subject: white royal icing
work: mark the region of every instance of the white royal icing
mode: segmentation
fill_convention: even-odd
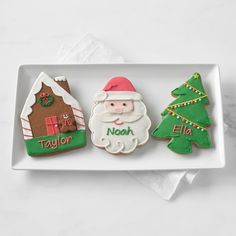
[[[56,82],[57,81],[67,81],[65,76],[58,76],[54,78]]]
[[[119,99],[126,100],[141,100],[142,98],[141,94],[140,94],[136,92],[117,91],[108,92],[102,91],[95,93],[94,100],[95,102],[99,102],[107,100],[115,100]]]

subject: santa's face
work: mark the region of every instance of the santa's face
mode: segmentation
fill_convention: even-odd
[[[105,148],[108,152],[113,153],[129,153],[135,150],[136,147],[145,143],[146,143],[149,137],[149,130],[151,123],[146,113],[146,108],[143,102],[139,100],[138,101],[128,100],[106,100],[95,105],[89,123],[90,130],[92,131],[92,141],[96,146]]]
[[[107,100],[109,101],[105,101],[104,104],[105,107],[108,112],[118,114],[125,113],[133,111],[133,101],[131,100]]]

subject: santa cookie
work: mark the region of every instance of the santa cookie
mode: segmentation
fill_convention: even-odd
[[[27,98],[20,117],[21,119],[23,133],[28,154],[31,156],[39,156],[57,153],[63,151],[85,146],[86,144],[86,138],[85,125],[82,111],[78,101],[71,96],[69,86],[65,77],[63,76],[57,77],[53,79],[43,72],[42,72],[36,80]]]
[[[124,77],[114,77],[105,86],[102,91],[98,92],[95,96],[95,102],[89,122],[89,127],[92,133],[91,137],[94,145],[101,148],[105,148],[109,153],[116,154],[122,153],[127,154],[133,152],[137,147],[147,143],[149,136],[149,129],[151,125],[151,121],[147,115],[146,107],[142,100],[142,96],[136,92],[134,87],[128,79]]]

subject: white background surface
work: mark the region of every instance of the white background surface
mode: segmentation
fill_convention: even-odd
[[[235,94],[236,84],[236,33],[236,1],[211,0],[190,1],[185,0],[173,1],[130,1],[126,0],[114,1],[45,1],[13,1],[1,0],[0,5],[0,62],[1,78],[0,97],[2,106],[0,120],[1,135],[0,182],[0,235],[107,235],[111,236],[122,235],[136,236],[143,235],[215,235],[235,235],[236,201],[236,161],[235,157],[236,119],[236,98]],[[92,32],[114,48],[130,62],[189,63],[220,63],[223,83],[225,121],[230,127],[226,137],[226,169],[202,171],[192,186],[182,186],[171,202],[162,201],[158,195],[138,183],[126,173],[56,172],[34,172],[12,171],[10,167],[13,115],[17,71],[19,64],[30,63],[55,63],[58,49],[62,43],[80,38],[85,32]]]

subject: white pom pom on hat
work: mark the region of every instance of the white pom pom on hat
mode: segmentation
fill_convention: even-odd
[[[101,92],[97,92],[94,97],[94,101],[101,102],[105,100],[106,100],[107,96],[108,96],[106,92],[104,91],[99,91]]]
[[[127,78],[123,77],[115,77],[108,81],[108,82],[103,89],[103,90],[95,94],[95,96],[94,100],[98,102],[101,102],[107,100],[141,100],[142,98],[141,94],[137,93],[132,83]]]

